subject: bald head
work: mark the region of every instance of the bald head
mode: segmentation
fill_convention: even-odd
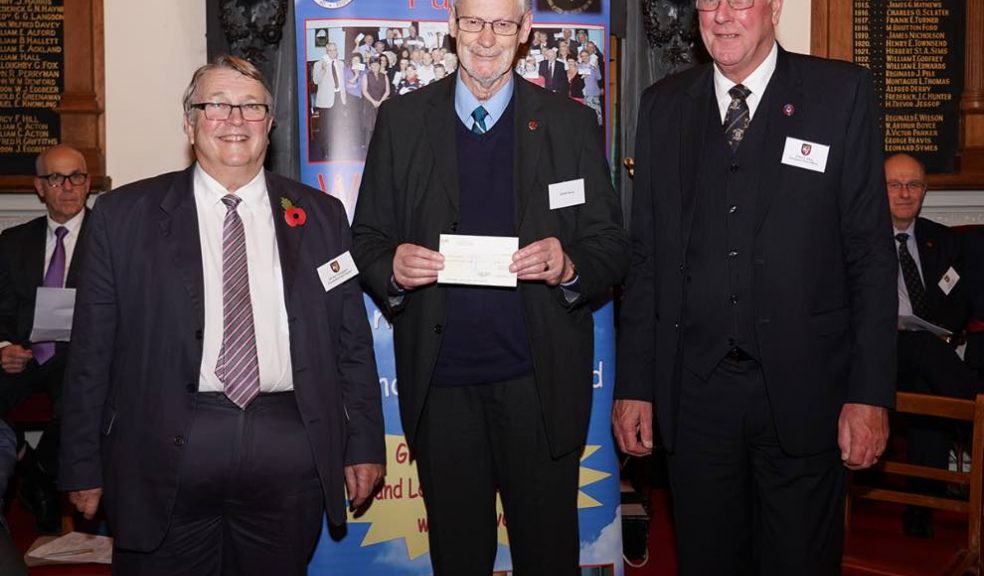
[[[887,158],[885,162],[885,174],[889,203],[894,227],[899,230],[904,230],[917,218],[921,210],[926,191],[925,172],[923,164],[917,159],[907,154],[896,154]]]
[[[81,152],[71,146],[60,144],[43,151],[35,161],[36,175],[34,183],[36,192],[46,207],[49,216],[58,223],[65,223],[83,210],[90,190],[90,180],[88,176],[85,159]]]

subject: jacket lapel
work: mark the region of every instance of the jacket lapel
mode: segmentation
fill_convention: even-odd
[[[295,280],[298,260],[306,226],[290,227],[284,215],[283,199],[288,199],[295,208],[305,209],[299,198],[278,186],[267,173],[266,179],[268,195],[272,211],[283,280],[285,298],[288,314],[291,310],[290,305],[293,284]]]
[[[454,151],[456,113],[454,106],[454,88],[456,84],[456,78],[451,78],[440,85],[442,90],[431,102],[431,106],[425,111],[426,138],[429,144],[442,181],[452,207],[453,213],[457,214],[459,207],[459,183],[457,163],[457,157]]]
[[[781,193],[782,186],[780,166],[786,137],[802,137],[802,132],[799,128],[802,119],[807,117],[808,113],[806,101],[802,94],[802,87],[785,51],[780,46],[776,69],[756,112],[756,118],[766,121],[766,132],[761,153],[757,155],[761,165],[759,175],[755,230],[759,231],[776,195]],[[785,108],[787,104],[792,106],[794,113],[787,115]]]
[[[521,228],[529,200],[534,191],[534,183],[546,127],[540,127],[537,117],[540,107],[540,99],[530,83],[515,74],[513,76],[515,113],[514,136],[514,174],[515,222],[517,231]]]
[[[161,213],[158,224],[163,244],[170,253],[172,262],[193,303],[198,322],[204,324],[203,293],[204,289],[202,255],[194,193],[194,176],[195,164],[173,179],[171,186],[165,193],[160,204]]]
[[[692,224],[698,199],[697,190],[706,171],[701,169],[700,160],[704,137],[708,129],[709,107],[714,105],[713,67],[707,66],[705,73],[700,75],[683,98],[679,129],[680,141],[679,147],[682,237],[682,249],[681,258],[685,258],[688,248]]]
[[[45,253],[47,237],[47,217],[41,217],[36,220],[34,226],[34,231],[31,235],[33,245],[25,253],[23,264],[24,278],[32,292],[38,287],[43,284],[45,272]]]
[[[82,259],[83,241],[90,211],[88,208],[84,208],[84,215],[81,223],[76,241],[74,252],[66,274],[65,283],[65,287],[76,287],[78,278],[79,268],[79,263]]]

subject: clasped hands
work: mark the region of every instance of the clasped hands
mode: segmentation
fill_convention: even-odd
[[[560,241],[553,236],[536,241],[513,253],[509,271],[517,274],[517,279],[525,281],[542,281],[551,286],[572,280],[575,275],[573,263],[563,250]],[[444,256],[440,253],[415,244],[405,243],[397,247],[393,260],[393,279],[400,288],[409,290],[437,282],[438,272],[444,268]]]

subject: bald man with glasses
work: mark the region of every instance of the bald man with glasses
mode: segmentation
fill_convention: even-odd
[[[23,457],[28,473],[21,491],[21,501],[34,513],[38,529],[44,533],[57,533],[60,528],[60,506],[55,482],[57,477],[62,383],[69,347],[69,342],[39,342],[31,340],[38,288],[74,288],[78,275],[80,239],[84,232],[87,211],[84,206],[91,188],[85,159],[81,152],[67,145],[58,145],[41,152],[36,161],[35,191],[47,210],[45,215],[4,231],[0,236],[0,370],[0,415],[4,416],[36,391],[43,391],[51,397],[54,417],[46,428],[35,452],[28,447]]]

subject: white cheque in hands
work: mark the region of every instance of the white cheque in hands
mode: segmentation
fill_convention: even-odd
[[[509,270],[513,255],[518,249],[518,237],[510,237],[455,235],[441,234],[439,244],[439,251],[444,257],[444,269],[438,272],[438,283],[508,287],[517,287],[517,275]]]

